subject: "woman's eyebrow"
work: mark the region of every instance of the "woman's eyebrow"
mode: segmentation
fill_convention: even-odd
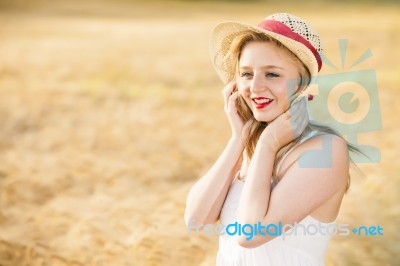
[[[272,69],[270,68],[284,69],[284,68],[279,66],[273,65],[267,65],[265,66],[261,66],[260,69]],[[240,69],[251,69],[254,67],[248,66],[240,66]]]

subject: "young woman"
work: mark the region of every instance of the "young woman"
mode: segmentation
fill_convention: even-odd
[[[279,13],[269,16],[257,26],[233,22],[220,23],[214,28],[210,41],[211,56],[217,72],[226,85],[222,92],[225,104],[225,111],[231,127],[232,135],[225,149],[213,166],[191,189],[188,196],[184,220],[191,230],[220,220],[223,226],[236,225],[220,234],[219,248],[216,265],[323,265],[325,253],[340,207],[343,196],[349,186],[349,162],[348,151],[350,147],[345,140],[328,127],[313,123],[308,119],[306,89],[319,72],[322,64],[320,38],[306,22],[292,15]],[[254,233],[256,226],[278,225],[262,229]]]

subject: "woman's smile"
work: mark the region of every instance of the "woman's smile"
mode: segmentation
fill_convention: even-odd
[[[252,101],[255,106],[255,108],[259,109],[263,109],[267,107],[271,104],[272,104],[273,100],[274,99],[263,97],[254,97],[253,96]]]

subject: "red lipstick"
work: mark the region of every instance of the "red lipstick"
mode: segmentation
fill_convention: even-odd
[[[257,109],[262,109],[266,107],[271,103],[272,103],[273,99],[268,98],[264,97],[254,97],[253,99],[252,97],[253,104],[254,102]]]

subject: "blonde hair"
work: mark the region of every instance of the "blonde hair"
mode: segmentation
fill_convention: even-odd
[[[230,80],[235,79],[238,74],[238,66],[242,50],[248,43],[256,41],[261,42],[271,42],[281,48],[286,50],[293,60],[299,67],[299,73],[300,77],[299,82],[299,87],[294,94],[299,94],[310,85],[310,72],[298,57],[284,46],[278,41],[264,34],[251,31],[246,31],[234,38],[230,46],[229,58],[225,58],[228,60],[232,60],[237,69],[231,72]],[[263,130],[268,126],[268,122],[260,122],[255,119],[251,110],[241,95],[240,94],[236,101],[237,109],[239,115],[245,123],[249,123],[249,133],[247,138],[245,141],[245,148],[248,158],[251,159],[253,155],[258,140]],[[272,180],[276,183],[278,183],[281,177],[277,177],[277,167],[285,154],[293,147],[301,141],[310,131],[316,131],[320,134],[332,134],[341,137],[338,132],[327,126],[319,124],[309,121],[309,122],[302,134],[291,142],[280,149],[277,153],[274,163],[272,175]],[[346,142],[349,150],[360,152],[357,148]],[[348,180],[346,188],[346,192],[350,185],[350,175],[348,175]]]

